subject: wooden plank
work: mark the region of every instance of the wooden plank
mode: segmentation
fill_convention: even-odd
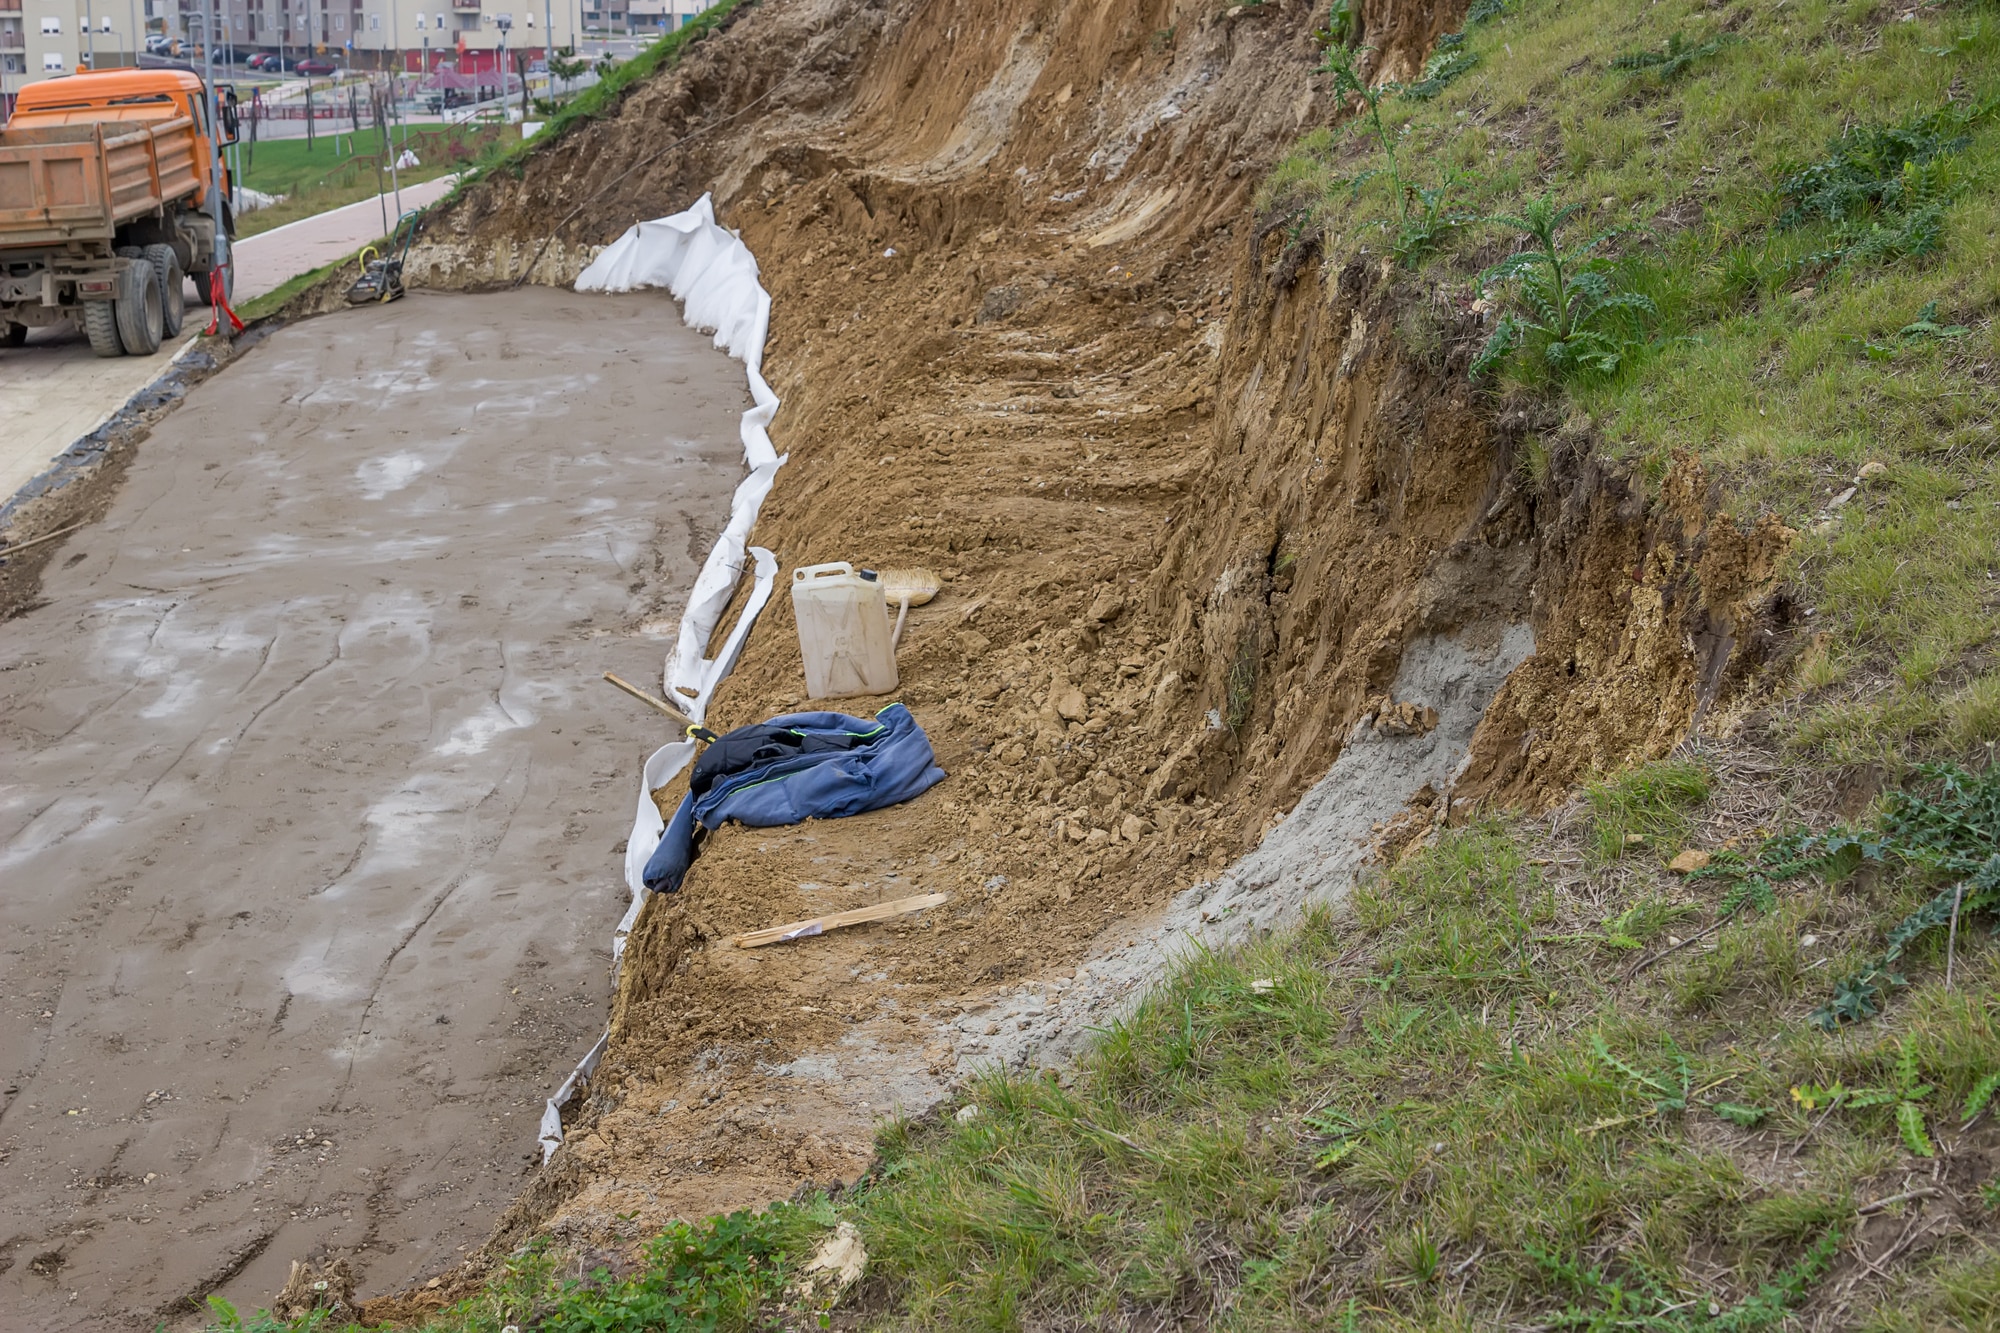
[[[877,921],[939,905],[949,900],[949,894],[934,893],[900,899],[745,933],[733,938],[739,948],[751,948],[818,935],[830,930]]]

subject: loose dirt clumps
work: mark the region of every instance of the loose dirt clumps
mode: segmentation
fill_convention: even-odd
[[[663,1222],[853,1179],[881,1114],[929,1106],[983,1061],[1042,1061],[1123,1001],[1187,935],[1227,940],[1341,888],[1372,845],[1392,849],[1489,799],[1547,801],[1586,769],[1665,749],[1733,681],[1783,534],[1703,518],[1697,479],[1661,502],[1578,453],[1537,474],[1524,443],[1548,425],[1472,389],[1463,370],[1478,331],[1459,294],[1425,290],[1366,256],[1320,272],[1307,243],[1260,230],[1251,214],[1254,187],[1296,133],[1336,116],[1310,32],[1322,15],[1290,0],[1228,10],[1121,0],[1106,7],[766,0],[598,120],[472,191],[433,226],[411,267],[434,283],[564,279],[630,222],[683,208],[706,190],[759,259],[774,308],[764,371],[785,401],[772,432],[789,457],[755,532],[789,567],[834,559],[938,569],[945,591],[909,616],[898,691],[931,736],[950,779],[911,804],[847,820],[714,833],[679,895],[651,900],[630,937],[607,1058],[566,1119],[568,1142],[494,1237],[497,1250],[542,1227],[581,1245],[633,1240]],[[805,703],[790,607],[775,599],[708,719],[720,729]],[[927,914],[754,952],[730,947],[734,932],[933,889],[952,898]],[[1388,1],[1363,7],[1364,38],[1387,68],[1411,67],[1463,6]],[[1641,726],[1615,711],[1641,697],[1653,719]]]

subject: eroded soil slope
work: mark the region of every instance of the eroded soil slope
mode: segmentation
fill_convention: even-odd
[[[789,566],[834,559],[937,568],[946,591],[910,617],[899,692],[929,731],[951,779],[905,808],[790,830],[725,830],[709,840],[682,894],[650,903],[633,938],[606,1064],[571,1118],[569,1141],[499,1233],[508,1242],[535,1224],[590,1242],[633,1237],[667,1217],[758,1202],[859,1171],[882,1110],[923,1105],[1000,1046],[1002,1021],[979,1016],[997,994],[1053,1004],[1089,958],[1145,934],[1175,894],[1227,866],[1328,770],[1358,726],[1419,734],[1435,720],[1426,700],[1389,697],[1410,644],[1453,636],[1543,645],[1507,686],[1505,718],[1473,738],[1475,781],[1425,796],[1424,819],[1449,817],[1455,799],[1547,800],[1587,767],[1665,748],[1724,687],[1784,535],[1706,517],[1702,478],[1682,468],[1671,504],[1589,464],[1588,438],[1557,445],[1558,465],[1533,478],[1517,462],[1521,439],[1559,426],[1474,394],[1463,371],[1476,322],[1451,294],[1418,292],[1372,261],[1321,274],[1315,253],[1257,226],[1253,187],[1296,133],[1341,114],[1315,70],[1317,13],[1289,0],[1227,10],[1193,3],[894,4],[772,0],[740,14],[618,109],[474,191],[438,224],[412,266],[437,284],[566,279],[630,222],[683,208],[707,189],[759,258],[775,309],[765,370],[785,401],[773,433],[790,457],[755,534]],[[794,624],[782,597],[772,604],[709,721],[734,726],[803,702]],[[919,918],[751,953],[727,947],[730,932],[933,888],[953,901]],[[1462,6],[1405,0],[1360,6],[1377,70],[1411,71]],[[1404,332],[1414,307],[1430,322],[1421,354]]]

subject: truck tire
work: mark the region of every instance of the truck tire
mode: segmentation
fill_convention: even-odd
[[[156,244],[145,247],[144,256],[152,265],[160,286],[162,301],[164,337],[171,338],[178,336],[184,324],[185,301],[184,286],[185,276],[173,247],[166,244]]]
[[[128,265],[121,271],[114,305],[119,338],[127,354],[149,356],[158,351],[164,334],[164,313],[159,284],[152,265],[142,260]]]
[[[83,325],[93,351],[97,356],[105,358],[121,356],[124,350],[118,331],[114,302],[107,300],[94,300],[83,303]]]
[[[232,265],[209,269],[206,273],[194,275],[197,293],[203,304],[213,306],[215,302],[212,284],[217,275],[221,275],[221,292],[227,302],[233,302],[233,263]]]

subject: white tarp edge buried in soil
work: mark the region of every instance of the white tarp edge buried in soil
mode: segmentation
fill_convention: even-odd
[[[746,545],[751,528],[785,458],[776,453],[767,432],[780,401],[761,375],[761,358],[769,326],[770,297],[758,281],[758,263],[739,239],[716,223],[709,195],[684,212],[635,225],[597,257],[574,284],[578,292],[627,292],[644,288],[665,288],[681,301],[686,325],[714,332],[715,345],[744,362],[753,405],[741,418],[740,434],[750,474],[737,486],[726,527],[709,553],[689,595],[674,649],[662,673],[665,692],[695,721],[701,723],[714,688],[733,669],[752,624],[768,600],[779,566],[770,551]],[[696,742],[683,739],[660,748],[644,764],[634,823],[625,854],[625,874],[632,901],[613,934],[613,976],[619,975],[626,938],[647,895],[642,873],[666,828],[650,793],[669,782],[694,757]],[[608,1028],[546,1104],[539,1135],[545,1163],[563,1141],[561,1110],[596,1067],[608,1045]],[[746,554],[754,561],[754,590],[716,658],[704,658],[704,652],[745,571]]]

